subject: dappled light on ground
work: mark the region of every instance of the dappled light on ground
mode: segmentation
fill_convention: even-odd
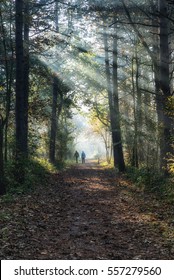
[[[171,234],[174,227],[172,220],[172,207],[166,206],[153,197],[137,192],[135,187],[122,175],[115,175],[113,170],[104,168],[94,163],[89,162],[86,164],[79,164],[59,173],[55,174],[42,186],[33,193],[24,196],[11,202],[1,204],[0,217],[2,226],[1,231],[1,244],[0,254],[2,259],[173,259],[174,255],[174,236]],[[162,212],[165,206],[165,213]]]

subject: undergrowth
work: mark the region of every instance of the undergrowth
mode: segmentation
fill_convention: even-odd
[[[172,202],[174,202],[174,176],[166,177],[157,170],[145,168],[142,168],[138,169],[134,167],[128,167],[127,170],[127,174],[128,178],[132,180],[138,188],[143,190],[144,192],[153,193],[158,195],[158,198],[164,199],[164,198]]]
[[[22,194],[27,192],[31,192],[35,187],[36,185],[41,184],[45,184],[50,174],[56,171],[56,167],[51,164],[48,160],[44,159],[34,158],[32,158],[28,160],[23,162],[23,166],[24,174],[25,174],[23,182],[19,184],[19,183],[16,178],[15,173],[15,162],[13,161],[9,161],[5,166],[5,173],[6,189],[7,193],[4,197],[5,200],[9,200],[11,199],[11,195],[16,194]]]

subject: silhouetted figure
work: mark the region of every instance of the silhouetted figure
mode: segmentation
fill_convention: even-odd
[[[76,163],[78,163],[79,153],[76,151],[74,155],[75,159],[76,159]]]
[[[83,150],[81,154],[82,164],[85,163],[86,155],[84,151]]]

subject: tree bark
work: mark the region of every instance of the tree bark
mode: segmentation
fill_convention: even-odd
[[[27,0],[25,0],[24,3],[24,138],[25,152],[25,156],[28,157],[28,107],[29,89],[29,4]]]
[[[172,146],[173,130],[173,120],[171,116],[169,116],[168,108],[169,98],[172,96],[170,86],[170,71],[169,67],[170,63],[169,44],[169,33],[167,4],[166,0],[159,0],[159,6],[160,28],[160,80],[161,100],[163,112],[163,118],[162,131],[164,142],[162,147],[161,145],[161,154],[162,168],[164,168],[165,172],[168,173],[168,159],[172,156],[174,155],[174,150]]]
[[[133,101],[133,105],[134,121],[134,128],[133,143],[132,152],[131,165],[138,168],[139,164],[138,157],[138,122],[137,117],[136,100],[136,93],[134,77],[134,56],[132,59],[132,87]]]
[[[158,23],[159,20],[159,31],[160,39],[159,46],[154,47],[156,48],[155,54],[149,47],[143,36],[139,31],[132,19],[129,12],[124,0],[122,0],[123,5],[127,16],[134,30],[138,36],[142,44],[151,58],[154,66],[156,94],[157,108],[157,112],[160,130],[160,135],[159,133],[160,141],[160,169],[168,175],[168,159],[174,155],[174,149],[172,145],[172,139],[174,134],[173,129],[173,118],[169,116],[169,113],[167,108],[169,103],[169,98],[172,96],[170,88],[170,75],[169,66],[170,62],[169,45],[169,28],[168,24],[169,22],[168,17],[167,4],[167,0],[158,0],[159,12],[159,16],[154,19]]]
[[[6,189],[4,179],[5,181],[4,174],[4,167],[3,152],[3,119],[1,115],[0,116],[0,195],[2,195],[6,193]]]
[[[27,154],[27,143],[25,127],[25,105],[24,78],[24,56],[23,35],[23,26],[24,28],[23,15],[24,1],[22,0],[16,0],[16,158],[18,159],[22,156],[26,156]]]
[[[15,173],[16,179],[19,183],[23,183],[25,178],[25,163],[28,157],[28,96],[29,88],[28,90],[29,84],[29,50],[28,52],[29,44],[29,21],[28,23],[29,17],[29,9],[27,1],[23,0],[16,0],[16,44],[16,105],[15,111],[16,115],[16,160]]]
[[[117,166],[120,172],[124,172],[125,170],[125,166],[123,153],[122,142],[121,132],[120,121],[119,100],[118,95],[118,61],[117,63],[118,58],[117,39],[116,26],[115,24],[114,33],[115,33],[113,39],[113,113],[112,111],[113,115],[113,146],[115,146],[115,154],[116,152],[114,159],[115,157],[115,166]]]
[[[119,111],[118,94],[118,88],[117,67],[117,38],[115,37],[113,41],[113,76],[111,80],[111,77],[109,59],[109,54],[108,39],[106,27],[104,27],[104,37],[105,59],[105,66],[106,72],[107,86],[109,105],[110,117],[111,125],[111,129],[113,148],[114,166],[118,168],[120,172],[124,172],[125,171],[125,167],[123,155],[121,136],[120,121]],[[113,82],[113,90],[111,85]]]
[[[12,12],[10,7],[10,23],[9,21],[10,27],[10,34],[7,35],[6,28],[7,28],[3,18],[2,10],[0,8],[0,14],[1,30],[2,40],[3,52],[2,56],[4,56],[5,75],[6,83],[6,97],[5,104],[6,110],[3,122],[4,145],[4,160],[7,161],[7,140],[8,126],[9,116],[11,108],[11,106],[12,84],[14,79],[13,75],[14,61],[13,63],[14,55],[13,51],[12,34],[11,28],[12,24]],[[9,50],[11,53],[11,58],[9,61]],[[9,40],[11,41],[10,45],[10,49],[9,46]]]
[[[50,162],[54,164],[55,162],[55,158],[56,150],[55,152],[56,146],[57,126],[57,121],[58,123],[57,116],[57,108],[58,90],[59,90],[58,85],[58,80],[56,76],[53,79],[53,87],[52,104],[52,109],[51,124],[50,139],[49,154],[49,158]],[[58,1],[56,0],[55,5],[55,22],[56,32],[59,32],[59,26],[58,9],[59,11]]]
[[[50,141],[49,156],[50,162],[55,163],[55,149],[56,141],[57,123],[57,108],[58,90],[58,82],[56,77],[54,77],[53,82],[53,92],[52,109],[51,124]]]

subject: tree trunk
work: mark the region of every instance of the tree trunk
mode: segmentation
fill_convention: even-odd
[[[124,172],[125,171],[125,167],[123,155],[121,136],[120,123],[119,109],[118,96],[118,89],[117,68],[117,39],[115,36],[113,43],[113,76],[111,80],[111,77],[109,59],[109,53],[108,40],[107,31],[105,27],[104,28],[104,37],[105,59],[105,64],[106,72],[107,86],[109,105],[110,117],[111,125],[111,129],[113,148],[114,166],[118,168],[120,172]],[[114,89],[112,91],[111,83],[113,83],[113,87]]]
[[[58,80],[56,76],[53,79],[53,87],[52,104],[52,108],[51,125],[50,138],[49,155],[50,162],[54,164],[55,162],[55,153],[56,145],[57,127],[57,108],[58,90],[59,90],[58,85]],[[55,5],[55,22],[56,32],[59,32],[59,23],[58,12],[59,10],[58,1],[56,0]]]
[[[125,166],[123,153],[122,142],[121,134],[120,119],[119,103],[118,92],[118,65],[117,61],[118,59],[117,41],[116,26],[114,31],[115,33],[113,39],[113,141],[113,146],[115,146],[115,157],[114,157],[116,161],[115,162],[115,166],[117,166],[120,172],[124,172],[125,170]]]
[[[170,72],[169,67],[170,63],[169,44],[169,34],[168,17],[167,4],[166,0],[159,0],[160,26],[160,80],[161,100],[163,108],[163,117],[162,132],[164,141],[163,146],[159,147],[161,148],[161,155],[162,167],[165,171],[165,173],[168,173],[168,160],[174,153],[173,146],[172,148],[173,128],[173,121],[172,117],[169,116],[168,108],[169,98],[171,97],[170,82]]]
[[[132,59],[132,85],[133,101],[133,105],[134,121],[134,130],[133,141],[132,156],[131,161],[131,165],[138,168],[139,164],[138,159],[138,122],[137,118],[136,97],[136,93],[134,77],[134,56]]]
[[[15,173],[16,179],[19,183],[23,183],[25,176],[25,162],[28,157],[28,87],[29,83],[28,79],[29,77],[28,46],[28,36],[29,32],[28,23],[29,18],[28,13],[28,6],[27,1],[21,0],[16,0],[16,160]],[[24,50],[26,52],[24,55]]]
[[[28,157],[28,107],[29,89],[29,4],[27,0],[25,0],[24,9],[24,91],[24,117],[24,128],[25,152],[25,156]]]
[[[6,27],[5,23],[3,19],[3,15],[1,9],[0,10],[0,19],[1,25],[0,29],[1,29],[2,40],[3,52],[2,56],[4,56],[5,75],[6,79],[6,106],[5,104],[6,109],[5,116],[3,122],[4,123],[3,127],[4,133],[3,131],[4,137],[4,160],[7,161],[7,139],[8,127],[9,115],[11,107],[11,106],[12,84],[14,79],[13,74],[13,65],[14,67],[13,58],[14,58],[13,51],[13,45],[12,43],[10,44],[11,50],[12,58],[10,61],[8,55],[9,51],[8,49],[9,44],[8,42],[10,38],[11,42],[12,42],[12,30],[11,32],[12,26],[11,28],[12,22],[12,18],[10,19],[10,23],[9,21],[10,26],[9,31],[10,29],[10,33],[7,35],[6,31]],[[10,16],[12,17],[12,13],[11,8],[10,11]]]
[[[170,82],[170,75],[169,66],[170,62],[169,45],[169,34],[167,2],[166,0],[158,0],[159,14],[159,33],[160,37],[159,48],[159,54],[152,52],[148,45],[143,36],[132,20],[128,9],[126,5],[124,0],[122,0],[123,5],[126,13],[131,24],[134,30],[138,36],[142,44],[147,51],[153,62],[155,74],[155,82],[156,90],[157,98],[156,96],[157,106],[157,111],[160,130],[160,161],[161,171],[164,171],[167,175],[168,171],[168,159],[174,155],[174,149],[172,146],[172,139],[174,134],[173,129],[173,117],[170,117],[167,109],[169,102],[169,98],[171,97]],[[158,17],[154,20],[158,23]],[[155,48],[158,50],[158,47]]]
[[[16,0],[16,155],[17,159],[27,154],[27,143],[25,127],[25,106],[24,79],[24,57],[23,36],[23,12],[24,4],[23,0]]]
[[[159,160],[158,158],[159,163],[159,167],[162,172],[162,170],[163,168],[165,155],[163,149],[165,147],[164,132],[163,127],[164,127],[163,123],[164,123],[163,101],[163,97],[160,90],[160,71],[159,58],[160,60],[159,53],[159,40],[158,36],[154,37],[154,44],[153,48],[154,54],[156,58],[156,62],[154,65],[154,71],[155,89],[156,108],[156,109],[158,121],[158,147],[160,151],[159,154]]]
[[[105,57],[105,67],[107,83],[108,99],[109,103],[109,107],[111,127],[112,143],[116,142],[115,141],[113,134],[113,126],[114,122],[113,117],[113,111],[112,96],[111,79],[110,67],[109,60],[109,54],[108,39],[106,27],[104,27],[104,39]],[[113,149],[114,165],[116,168],[116,146],[113,145]]]
[[[49,156],[50,162],[55,163],[55,149],[56,141],[57,123],[57,107],[58,89],[58,82],[56,77],[54,77],[53,84],[53,92],[52,109],[51,124],[50,141]]]
[[[3,119],[1,115],[0,117],[0,195],[2,195],[6,193],[6,191],[4,179],[4,167],[3,152]]]

